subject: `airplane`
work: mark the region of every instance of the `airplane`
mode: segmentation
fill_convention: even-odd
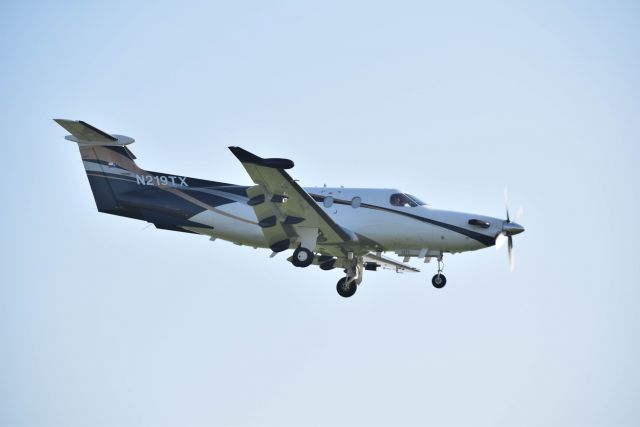
[[[286,172],[295,166],[292,160],[281,158],[263,158],[236,146],[228,147],[250,176],[253,186],[238,185],[146,170],[136,164],[135,157],[128,147],[135,139],[126,136],[106,133],[83,121],[53,119],[70,134],[64,138],[77,143],[98,211],[145,221],[159,229],[198,234],[256,248],[270,248],[272,258],[280,252],[294,250],[288,261],[296,267],[304,268],[314,264],[323,270],[341,269],[344,273],[336,285],[338,295],[347,298],[353,296],[363,279],[363,272],[387,269],[400,273],[420,271],[406,263],[413,257],[426,261],[437,260],[437,272],[431,280],[434,288],[443,288],[446,284],[443,260],[444,255],[477,250],[493,246],[499,248],[507,241],[510,268],[513,272],[513,236],[525,231],[524,227],[510,219],[505,190],[506,219],[474,214],[436,209],[414,196],[395,189],[312,187],[302,187]],[[402,263],[382,254],[389,250],[404,258]],[[514,219],[521,215],[521,208]]]

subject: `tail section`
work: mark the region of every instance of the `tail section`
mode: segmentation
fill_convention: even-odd
[[[112,135],[98,129],[82,121],[75,121],[60,119],[54,119],[57,123],[72,134],[64,138],[78,144],[83,162],[98,210],[102,212],[131,216],[131,212],[124,212],[120,196],[140,189],[136,184],[136,176],[147,176],[146,172],[137,166],[134,154],[125,146],[134,142],[133,138],[120,135]]]
[[[187,227],[202,227],[202,224],[193,223],[190,219],[201,212],[234,202],[246,200],[246,187],[144,170],[136,164],[134,154],[126,147],[135,140],[126,136],[109,134],[82,121],[55,119],[58,124],[72,134],[64,138],[78,144],[82,159],[98,210],[101,212],[143,220],[153,223],[158,228],[180,231],[187,231]]]

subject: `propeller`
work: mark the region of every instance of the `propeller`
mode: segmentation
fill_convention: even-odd
[[[508,206],[508,193],[505,187],[504,194],[506,219],[503,223],[502,230],[496,237],[495,242],[496,249],[499,250],[507,241],[508,245],[508,254],[510,271],[513,272],[515,265],[513,245],[513,241],[512,236],[525,231],[524,227],[515,222],[511,221]],[[523,214],[523,209],[521,206],[516,212],[514,219],[515,220],[519,219]]]

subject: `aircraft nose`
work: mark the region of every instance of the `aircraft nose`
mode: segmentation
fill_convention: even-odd
[[[510,235],[514,235],[519,234],[525,231],[525,228],[519,224],[514,222],[505,222],[503,225],[503,231]]]

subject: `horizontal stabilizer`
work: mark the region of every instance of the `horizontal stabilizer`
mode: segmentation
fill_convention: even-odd
[[[81,144],[98,145],[116,145],[120,146],[130,144],[134,142],[134,139],[126,136],[118,135],[112,135],[94,127],[83,121],[77,121],[62,119],[54,119],[54,121],[68,131],[71,135],[65,137],[65,139]]]

